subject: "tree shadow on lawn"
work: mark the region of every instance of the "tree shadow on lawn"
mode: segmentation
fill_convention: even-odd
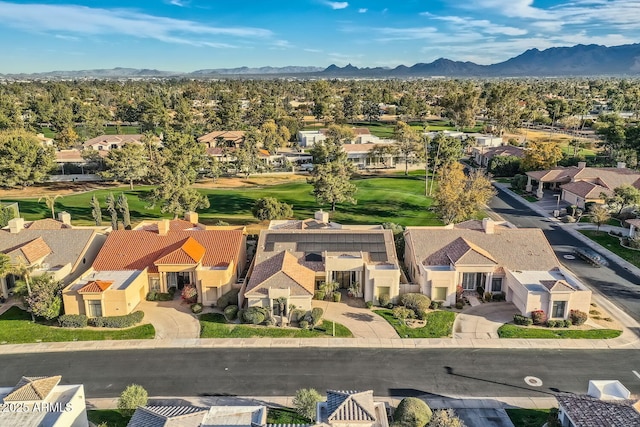
[[[251,215],[251,209],[255,203],[255,199],[244,196],[240,196],[237,194],[208,194],[207,197],[211,206],[201,212],[212,215],[230,215],[246,213],[246,214]]]

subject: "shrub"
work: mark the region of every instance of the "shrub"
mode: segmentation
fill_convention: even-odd
[[[394,426],[405,426],[424,427],[429,423],[432,417],[432,411],[426,403],[420,399],[413,397],[403,398],[394,412]]]
[[[182,291],[181,296],[184,301],[188,303],[194,303],[197,299],[197,290],[195,286],[193,285],[185,285]]]
[[[156,294],[156,301],[169,301],[173,300],[175,292],[173,293],[162,293],[160,292]]]
[[[228,306],[233,305],[238,305],[238,299],[239,289],[232,289],[217,299],[216,306],[224,311]]]
[[[585,323],[588,317],[587,313],[584,312],[579,310],[570,310],[569,317],[573,325],[577,325],[577,326],[581,325]]]
[[[223,312],[226,319],[230,321],[236,319],[238,314],[238,310],[239,310],[237,305],[230,305],[225,308]]]
[[[309,329],[309,323],[308,321],[303,319],[298,322],[299,328],[304,329]]]
[[[466,424],[459,418],[455,414],[454,409],[441,409],[434,411],[430,422],[428,426],[431,427],[464,427]]]
[[[151,291],[147,294],[146,299],[148,301],[155,301],[157,300],[157,296],[158,292],[152,291]]]
[[[382,294],[383,295],[379,295],[378,299],[380,307],[384,307],[390,303],[390,299],[388,295]]]
[[[325,292],[320,290],[316,290],[314,293],[313,299],[318,300],[324,300],[325,296]]]
[[[57,318],[59,326],[69,328],[80,328],[87,327],[88,323],[88,319],[86,315],[62,315]]]
[[[462,301],[457,301],[455,305],[456,309],[463,309],[464,307],[464,302]]]
[[[366,301],[365,304],[366,308],[371,309],[373,306],[373,302],[371,301]]]
[[[90,318],[87,322],[92,326],[98,327],[115,328],[125,328],[133,326],[141,322],[144,316],[144,312],[140,311],[136,311],[127,315],[119,316],[100,317]]]
[[[203,308],[202,304],[199,303],[195,303],[191,305],[191,310],[194,314],[198,314],[202,312]]]
[[[564,325],[564,321],[548,320],[547,319],[546,326],[550,328],[555,328],[561,326],[559,325]]]
[[[314,389],[300,389],[296,391],[293,401],[293,405],[297,413],[301,416],[313,421],[315,420],[317,404],[323,400],[321,395]]]
[[[483,298],[485,302],[489,302],[493,300],[493,294],[490,292],[485,292],[483,296]]]
[[[547,316],[545,312],[542,310],[535,310],[531,312],[531,318],[533,322],[534,325],[541,325],[545,324],[547,320]]]
[[[461,301],[463,296],[464,290],[462,286],[460,285],[459,284],[456,288],[456,302]]]
[[[419,318],[423,319],[425,314],[427,313],[431,304],[431,299],[426,296],[422,294],[416,293],[408,293],[401,296],[400,300],[400,304],[414,311]]]
[[[563,327],[568,328],[572,325],[572,321],[569,319],[565,319],[563,322]]]
[[[415,318],[415,314],[413,310],[407,308],[405,307],[399,306],[394,308],[392,313],[394,317],[395,318],[399,320],[403,323],[405,323],[406,319],[410,319]]]
[[[504,301],[506,300],[506,296],[504,292],[500,292],[498,293],[494,293],[492,296],[493,301]]]
[[[250,323],[256,325],[263,323],[267,318],[268,314],[266,309],[262,307],[250,307],[243,311],[243,321],[246,323]]]
[[[146,405],[148,400],[148,392],[141,386],[136,384],[132,384],[127,386],[120,396],[117,403],[117,408],[122,415],[126,417],[131,417],[137,408],[137,407]]]
[[[533,324],[533,320],[531,318],[524,316],[520,314],[515,314],[513,320],[514,324],[519,325],[525,326],[529,326]]]
[[[323,315],[323,309],[318,307],[316,307],[311,310],[310,314],[311,320],[310,322],[312,327],[314,327],[318,325]]]
[[[339,292],[334,292],[333,295],[333,301],[336,302],[340,302],[341,300],[341,293]]]
[[[443,304],[442,301],[432,301],[430,305],[430,308],[434,310],[439,309],[442,305]]]
[[[528,181],[528,177],[525,175],[519,174],[514,176],[511,180],[511,187],[514,189],[521,190],[525,190]]]
[[[389,302],[386,306],[387,309],[392,309],[394,308],[394,304],[391,302]]]
[[[301,309],[294,309],[296,310],[292,310],[290,314],[291,316],[291,321],[294,322],[298,322],[303,319],[306,313],[306,311]]]
[[[266,197],[256,200],[251,210],[254,217],[260,220],[272,220],[289,218],[293,216],[292,206],[282,202],[280,202],[276,199],[271,197]]]
[[[269,318],[265,320],[265,325],[268,326],[274,326],[275,324],[275,320],[274,322],[273,318]]]

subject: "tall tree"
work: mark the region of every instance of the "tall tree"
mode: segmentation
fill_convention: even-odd
[[[524,109],[520,104],[520,99],[522,90],[518,84],[509,82],[491,83],[487,92],[486,104],[488,117],[496,128],[497,134],[501,136],[505,130],[512,130],[519,126]]]
[[[36,183],[44,181],[55,165],[55,153],[53,147],[43,147],[35,135],[22,130],[0,131],[0,187],[13,187],[19,185],[23,187]]]
[[[447,224],[463,221],[472,218],[474,214],[484,206],[496,193],[488,178],[480,172],[473,172],[468,176],[465,175],[463,167],[460,163],[452,163],[444,168],[439,176],[438,182],[439,187],[434,199],[435,203],[435,209],[441,219]]]
[[[52,320],[60,315],[62,308],[62,291],[64,284],[60,281],[56,280],[49,274],[44,274],[33,278],[31,284],[31,293],[25,299],[31,313],[39,317],[42,317],[48,320]]]
[[[108,212],[110,213],[112,230],[118,230],[118,220],[117,203],[113,193],[109,193],[106,197],[106,207]]]
[[[128,230],[131,229],[131,221],[129,207],[127,198],[123,192],[118,197],[116,203],[118,211],[122,214],[124,228]]]
[[[236,169],[247,178],[251,175],[259,171],[262,164],[259,157],[260,153],[258,146],[259,144],[260,133],[254,129],[252,129],[245,134],[245,138],[243,144],[234,152],[235,158]]]
[[[67,126],[58,133],[55,138],[55,143],[57,148],[61,150],[65,149],[69,149],[78,143],[80,137],[72,126]]]
[[[611,217],[610,213],[604,206],[600,205],[593,205],[589,213],[590,218],[592,223],[596,224],[597,228],[596,233],[599,233],[601,226],[606,223]]]
[[[92,197],[91,203],[92,211],[92,216],[94,220],[96,226],[101,226],[102,224],[102,212],[99,201],[95,194]]]
[[[626,207],[635,207],[640,205],[640,190],[630,185],[623,185],[613,189],[613,194],[608,196],[603,194],[603,198],[605,198],[605,203],[614,209],[618,208],[617,216],[619,216]]]
[[[394,129],[393,135],[396,142],[394,145],[396,151],[400,153],[403,157],[405,165],[405,176],[408,176],[408,165],[411,159],[419,159],[424,152],[424,146],[419,143],[419,137],[416,131],[404,122],[398,121]]]
[[[529,141],[528,148],[525,152],[525,156],[522,163],[524,169],[529,170],[542,170],[554,167],[562,159],[563,155],[562,150],[556,142]]]
[[[62,198],[63,196],[59,194],[55,195],[48,195],[38,198],[38,202],[44,201],[48,209],[50,210],[52,219],[55,219],[55,203],[58,198]]]
[[[623,118],[617,114],[613,113],[614,114],[604,114],[599,116],[596,126],[596,133],[601,136],[604,140],[603,146],[607,149],[611,158],[615,158],[617,152],[625,147],[626,138],[625,131],[625,122]]]
[[[284,147],[287,143],[291,136],[286,126],[279,126],[272,120],[266,120],[260,128],[260,138],[262,139],[264,148],[272,154],[276,153],[278,149]]]
[[[108,155],[104,159],[106,170],[100,174],[103,178],[121,181],[128,182],[131,190],[133,190],[134,181],[140,181],[146,178],[148,174],[148,163],[147,152],[144,145],[127,143],[120,148],[110,150]]]
[[[480,90],[474,83],[470,82],[461,83],[456,81],[448,84],[448,85],[439,101],[439,105],[443,108],[443,116],[449,118],[458,131],[463,128],[471,128],[475,126],[477,116],[480,110],[480,106],[479,102],[480,96]]]

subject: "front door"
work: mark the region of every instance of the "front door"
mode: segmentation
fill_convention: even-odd
[[[349,288],[351,284],[351,280],[354,272],[348,271],[335,271],[333,274],[333,280],[339,284],[339,288],[342,289],[347,289]]]

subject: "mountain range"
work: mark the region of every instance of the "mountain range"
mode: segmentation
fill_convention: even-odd
[[[359,68],[350,64],[343,67],[332,65],[326,68],[305,66],[206,69],[189,72],[176,72],[147,69],[121,68],[72,71],[56,71],[41,73],[0,75],[6,78],[138,78],[165,77],[203,78],[256,77],[278,77],[287,76],[303,78],[385,78],[456,77],[538,77],[561,76],[640,76],[640,43],[609,47],[592,44],[569,47],[556,47],[543,50],[531,49],[506,61],[489,65],[481,65],[470,62],[454,61],[442,58],[430,63],[420,63],[410,66],[400,65],[394,68]]]

